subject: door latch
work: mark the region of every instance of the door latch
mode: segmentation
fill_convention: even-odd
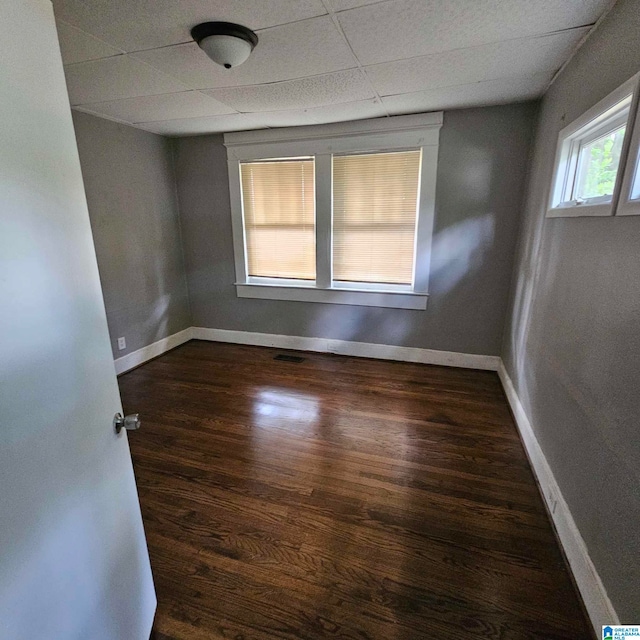
[[[141,427],[141,422],[138,413],[128,415],[124,417],[120,413],[116,413],[114,417],[113,424],[115,430],[118,435],[124,427],[125,430],[137,430]]]

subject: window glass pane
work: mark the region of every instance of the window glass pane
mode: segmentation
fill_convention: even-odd
[[[404,152],[343,156],[333,156],[333,279],[338,281],[397,284],[412,284],[421,154],[421,150]]]
[[[636,200],[640,199],[640,153],[636,160],[636,165],[635,176],[633,177],[633,181],[631,191],[631,199]]]
[[[313,159],[267,161],[244,163],[240,165],[248,270],[248,276],[315,280],[315,180]]]
[[[626,126],[623,125],[608,133],[582,146],[579,153],[575,192],[574,199],[581,200],[613,194]]]

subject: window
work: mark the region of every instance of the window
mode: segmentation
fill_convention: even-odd
[[[597,138],[589,142],[583,141],[580,146],[578,153],[576,176],[572,200],[582,203],[603,199],[610,201],[613,194],[619,165],[622,146],[626,128],[626,119],[628,115],[628,108],[623,111],[625,123],[615,127],[605,133],[599,132]]]
[[[442,113],[298,128],[226,134],[233,221],[237,295],[243,297],[418,309],[426,309],[431,234],[433,225],[437,155]]]
[[[554,180],[548,217],[612,215],[616,198],[619,193],[626,162],[626,153],[633,124],[632,105],[637,87],[637,75],[616,91],[596,105],[581,117],[560,132],[555,167]]]
[[[632,187],[630,197],[631,200],[636,201],[640,200],[640,164],[638,161],[638,154],[636,154],[635,161],[636,165],[635,174],[633,178]]]
[[[417,215],[421,150],[342,156],[333,157],[333,279],[339,283],[381,283],[411,286],[413,279],[414,249]]]
[[[315,280],[315,210],[314,159],[307,158],[293,160],[252,162],[240,164],[248,272],[249,277],[280,278],[307,280]]]
[[[634,122],[629,124],[632,130],[628,154],[616,214],[625,216],[630,215],[640,215],[640,101],[636,99],[639,105],[636,109]]]

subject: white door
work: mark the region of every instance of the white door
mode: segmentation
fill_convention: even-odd
[[[114,434],[112,418],[121,408],[61,58],[50,0],[0,0],[0,637],[4,640],[148,640],[156,602],[126,433]]]

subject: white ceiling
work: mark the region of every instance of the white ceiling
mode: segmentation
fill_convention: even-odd
[[[556,71],[568,58],[598,18],[612,4],[609,0],[53,0],[71,103],[77,109],[170,136],[321,123],[461,107],[506,103],[540,97]],[[247,63],[228,71],[213,63],[190,38],[190,27],[209,19],[241,23],[256,31],[260,41]]]

